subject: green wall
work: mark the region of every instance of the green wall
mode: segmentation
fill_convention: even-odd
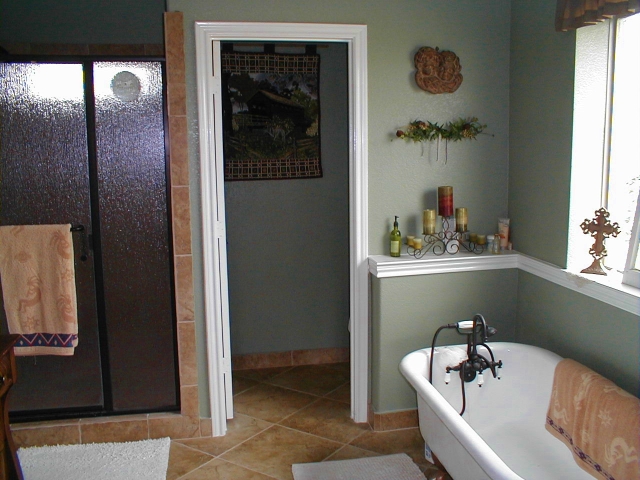
[[[566,266],[568,233],[575,50],[575,33],[554,32],[555,1],[533,2],[519,0],[512,2],[511,41],[509,212],[513,223],[514,244],[517,250],[562,267]],[[517,341],[537,345],[554,351],[562,356],[573,358],[615,381],[622,387],[635,394],[640,394],[640,303],[635,315],[521,271],[518,281]]]
[[[185,17],[185,32],[192,139],[191,168],[198,173],[194,44],[193,21],[235,21],[349,23],[366,24],[368,29],[369,147],[369,254],[382,254],[388,250],[387,237],[394,215],[399,215],[401,230],[405,235],[418,231],[423,209],[436,206],[436,190],[439,185],[453,185],[455,205],[468,207],[470,228],[485,233],[492,233],[496,228],[498,217],[507,214],[508,158],[509,23],[510,1],[485,1],[459,0],[454,2],[402,0],[391,5],[383,0],[369,0],[365,8],[356,8],[353,4],[337,1],[324,2],[321,9],[312,1],[285,0],[260,4],[248,0],[168,0],[169,10],[182,11]],[[395,139],[395,130],[418,118],[441,123],[467,116],[475,116],[488,125],[487,133],[476,140],[453,143],[448,146],[448,163],[444,165],[445,145],[440,145],[440,159],[436,162],[436,146],[414,144]],[[433,95],[420,90],[414,83],[413,56],[421,46],[431,46],[454,51],[461,59],[464,82],[454,94]],[[195,213],[199,212],[199,199],[193,198]],[[478,21],[478,11],[482,11],[482,21]]]
[[[525,272],[520,272],[518,280],[518,303],[516,337],[518,342],[537,345],[578,361],[607,377],[629,392],[638,395],[640,383],[640,327],[639,316],[613,307],[569,289],[564,288]]]
[[[509,152],[509,212],[512,224],[512,239],[516,250],[562,267],[566,267],[568,231],[572,133],[575,33],[554,32],[555,0],[535,1],[516,0],[512,2],[511,21],[511,32]]]
[[[495,230],[498,216],[507,215],[508,176],[509,40],[510,4],[509,0],[458,0],[454,2],[403,0],[391,4],[384,0],[368,0],[365,8],[337,0],[324,1],[321,8],[310,0],[285,0],[261,3],[248,0],[168,0],[168,10],[184,13],[188,111],[190,130],[190,166],[192,174],[192,206],[195,297],[202,413],[206,414],[207,392],[202,289],[201,248],[200,202],[194,31],[194,21],[298,22],[366,24],[368,30],[369,254],[381,254],[387,251],[387,240],[393,216],[399,214],[401,230],[404,234],[418,232],[422,209],[436,207],[436,190],[439,185],[453,185],[455,205],[468,207],[470,229],[489,234]],[[444,162],[445,147],[441,144],[438,162],[434,145],[422,146],[394,139],[396,130],[417,118],[441,123],[467,116],[477,116],[491,135],[482,135],[475,141],[459,142],[448,146],[448,162]],[[415,86],[413,56],[422,45],[453,51],[460,57],[464,82],[454,94],[431,95]],[[459,290],[454,276],[444,276],[441,281],[443,289],[464,297],[468,292]],[[411,298],[408,305],[399,306],[400,311],[420,308],[424,300],[420,296]],[[392,376],[401,381],[397,365]],[[473,307],[464,317],[476,313]]]
[[[252,1],[248,0],[167,0],[168,11],[184,11],[188,93],[195,291],[201,414],[208,415],[207,381],[203,305],[197,114],[193,21],[225,21],[351,23],[368,25],[369,111],[369,253],[385,254],[392,216],[399,215],[402,234],[417,232],[421,209],[434,206],[437,185],[453,184],[455,204],[469,208],[470,229],[490,234],[499,215],[510,215],[515,249],[562,267],[566,261],[569,201],[575,34],[554,32],[555,0],[450,0],[404,0],[393,2],[371,0],[357,4],[334,0],[318,3],[307,0]],[[638,392],[640,336],[638,332],[639,317],[527,274],[502,271],[381,279],[372,279],[372,395],[377,413],[413,407],[413,394],[396,367],[406,352],[428,345],[437,326],[481,312],[492,324],[499,323],[500,337],[545,346],[564,356],[572,356],[613,379],[632,392]],[[139,4],[36,1],[0,2],[0,43],[158,43],[162,41],[161,2]],[[439,162],[434,148],[393,140],[393,131],[416,118],[442,122],[476,114],[492,136],[449,145],[447,166],[443,163],[444,149],[441,145]],[[429,95],[414,86],[413,54],[423,45],[453,51],[460,57],[464,82],[455,94]]]
[[[371,402],[375,412],[388,412],[416,408],[416,392],[399,372],[399,363],[406,354],[431,345],[434,332],[442,325],[472,318],[474,314],[481,313],[489,325],[497,328],[498,332],[490,341],[514,341],[518,273],[516,269],[483,271],[388,278],[372,278],[371,345],[372,370],[371,375]],[[438,345],[466,343],[466,338],[451,330],[445,330],[438,336]]]

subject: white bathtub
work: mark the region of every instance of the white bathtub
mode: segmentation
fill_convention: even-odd
[[[544,429],[555,367],[562,358],[547,350],[523,344],[500,342],[488,342],[497,360],[502,360],[501,380],[494,379],[489,370],[484,371],[484,384],[480,389],[476,381],[465,383],[466,397],[466,408],[462,418],[459,414],[462,404],[460,378],[458,372],[452,372],[449,385],[444,384],[445,368],[438,360],[449,356],[452,348],[466,349],[466,345],[435,348],[432,386],[428,381],[430,347],[406,355],[400,365],[400,370],[417,392],[420,431],[428,446],[455,480],[511,479],[552,480],[594,479],[575,463],[570,450]],[[478,353],[490,358],[484,347],[478,347]]]

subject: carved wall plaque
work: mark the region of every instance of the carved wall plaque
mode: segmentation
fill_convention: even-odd
[[[461,67],[459,58],[452,51],[441,51],[437,48],[427,47],[421,47],[414,57],[414,63],[417,70],[415,77],[417,85],[424,90],[434,94],[447,93],[452,93],[456,91],[462,82]]]

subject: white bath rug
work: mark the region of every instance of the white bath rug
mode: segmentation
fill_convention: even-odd
[[[168,464],[170,444],[170,438],[118,443],[104,443],[20,448],[17,452],[25,480],[165,480]]]
[[[315,463],[293,464],[292,469],[295,480],[392,480],[425,480],[425,476],[407,454],[401,454],[364,458],[351,460],[329,461]]]

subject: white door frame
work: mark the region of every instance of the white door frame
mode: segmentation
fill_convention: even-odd
[[[349,140],[350,307],[351,415],[355,422],[366,422],[368,409],[369,335],[368,289],[368,229],[367,70],[367,27],[363,25],[326,24],[205,22],[195,22],[199,127],[204,276],[205,323],[207,335],[207,348],[212,428],[213,436],[225,435],[227,414],[225,404],[230,388],[225,388],[225,376],[230,372],[229,345],[229,330],[222,147],[222,133],[216,121],[216,97],[220,91],[214,80],[214,72],[219,71],[219,55],[214,55],[214,47],[221,41],[288,41],[311,42],[342,42],[348,44],[349,106]]]

